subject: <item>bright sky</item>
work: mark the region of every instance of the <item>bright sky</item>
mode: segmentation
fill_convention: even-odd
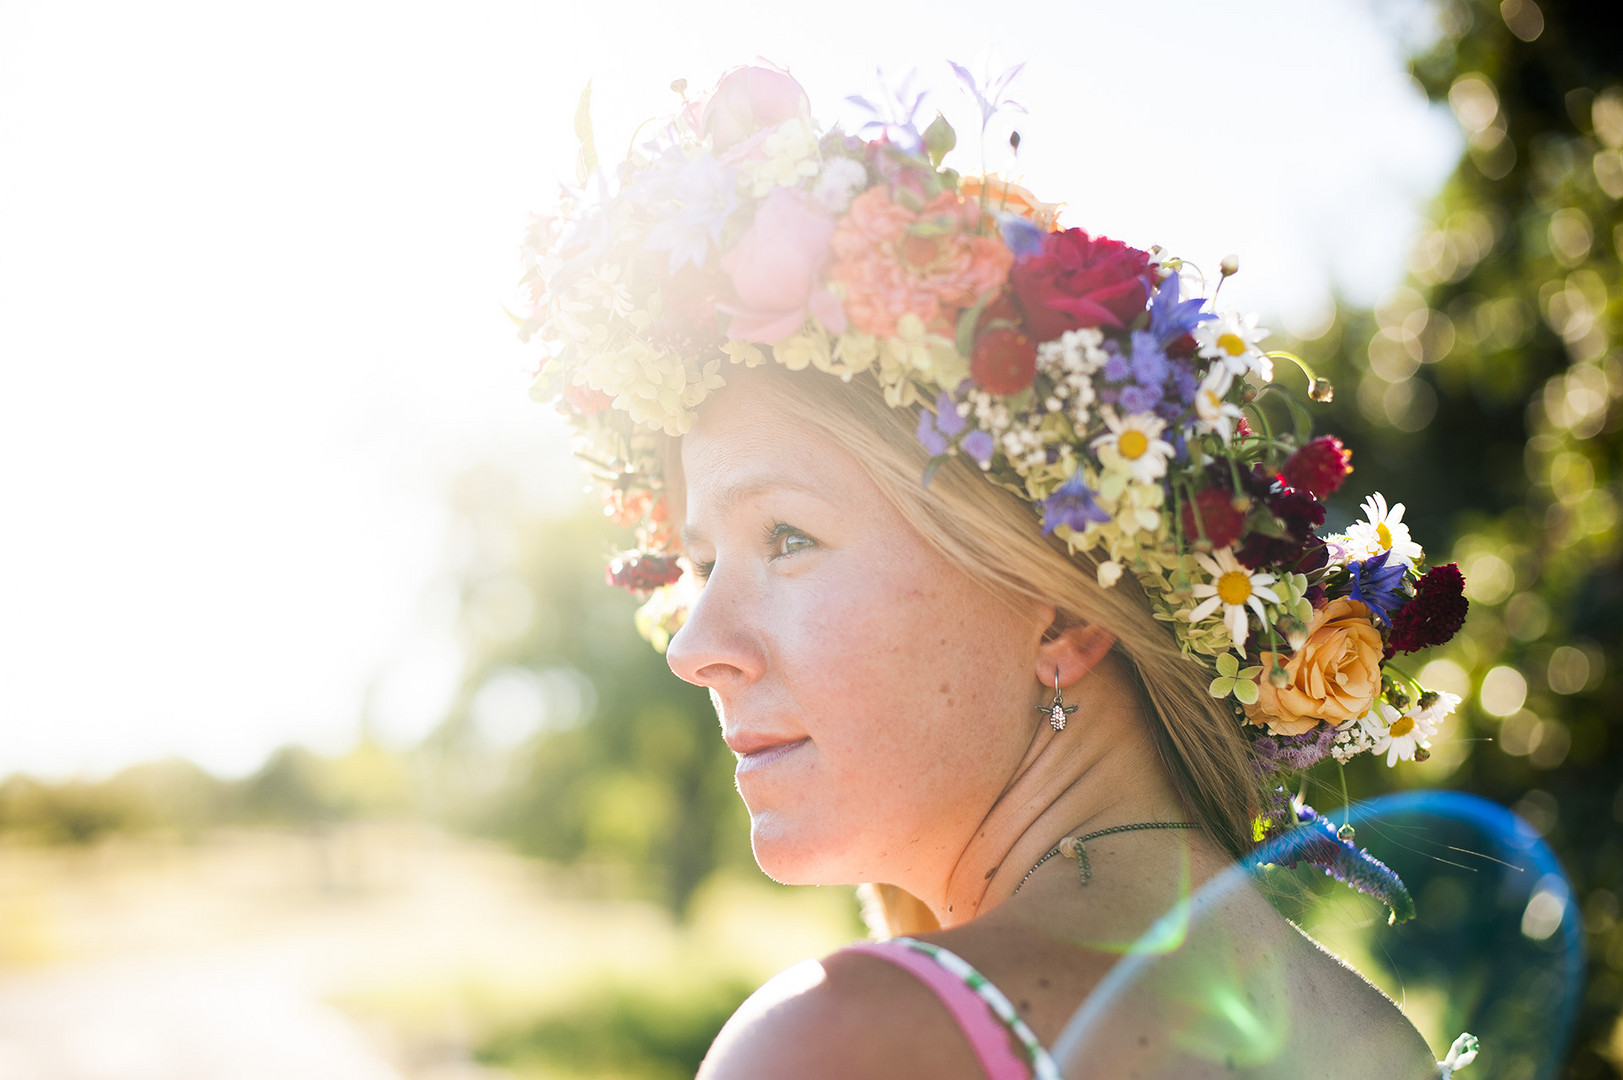
[[[1388,4],[1328,0],[1163,0],[1155,5],[1039,0],[1011,9],[983,3],[734,3],[303,0],[249,6],[206,0],[0,0],[0,492],[0,772],[101,773],[141,759],[181,753],[222,774],[243,774],[284,741],[337,750],[355,739],[364,706],[384,736],[406,745],[435,722],[460,669],[443,624],[447,479],[479,459],[522,460],[541,500],[565,501],[580,487],[546,411],[524,397],[531,363],[501,311],[515,273],[518,230],[572,171],[574,102],[591,77],[601,152],[624,146],[638,120],[670,110],[675,77],[701,90],[726,68],[760,55],[792,68],[823,118],[853,118],[840,99],[917,67],[969,145],[973,126],[943,61],[1028,63],[1014,95],[1027,105],[1019,174],[1040,197],[1069,202],[1064,221],[1141,245],[1159,243],[1209,268],[1235,250],[1244,268],[1225,297],[1306,328],[1324,312],[1330,283],[1366,303],[1396,282],[1420,212],[1461,151],[1457,127],[1407,79]]]

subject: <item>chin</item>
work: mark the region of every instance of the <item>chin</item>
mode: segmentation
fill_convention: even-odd
[[[751,815],[751,845],[756,862],[763,873],[776,882],[787,885],[853,885],[869,879],[861,876],[860,869],[849,864],[849,853],[836,837],[816,837],[778,815]]]

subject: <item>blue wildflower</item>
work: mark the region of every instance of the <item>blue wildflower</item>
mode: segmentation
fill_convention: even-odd
[[[958,413],[956,403],[949,392],[943,390],[938,395],[935,403],[937,411],[921,410],[916,435],[922,445],[935,457],[947,453],[954,438],[964,431],[968,421]]]
[[[1093,492],[1083,482],[1081,471],[1079,469],[1073,476],[1054,491],[1042,504],[1044,519],[1043,531],[1046,536],[1063,524],[1080,533],[1090,523],[1104,524],[1110,520],[1109,515],[1096,504]]]
[[[1006,247],[1020,260],[1041,252],[1044,245],[1045,231],[1030,221],[1015,214],[1006,214],[1001,216],[1000,227],[1002,238]]]
[[[1391,550],[1386,550],[1368,560],[1350,562],[1351,586],[1348,597],[1366,605],[1384,625],[1390,626],[1392,610],[1401,606],[1405,599],[1402,590],[1406,567],[1401,561],[1388,565]]]
[[[977,429],[964,436],[961,443],[961,449],[985,469],[990,463],[994,448],[994,443],[991,435],[983,430]]]
[[[1215,318],[1214,314],[1200,311],[1205,302],[1201,297],[1179,302],[1180,276],[1173,272],[1161,284],[1151,301],[1148,332],[1162,347],[1193,331],[1201,322]]]

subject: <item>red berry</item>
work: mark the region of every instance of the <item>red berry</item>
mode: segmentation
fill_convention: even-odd
[[[985,390],[1000,395],[1012,395],[1032,385],[1036,372],[1036,345],[1023,333],[1013,328],[1000,326],[983,332],[975,341],[971,361],[971,371],[974,381]]]

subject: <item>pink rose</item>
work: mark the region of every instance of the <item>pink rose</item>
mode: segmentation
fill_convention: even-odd
[[[734,340],[777,343],[800,329],[810,311],[833,333],[842,333],[847,325],[841,302],[824,286],[823,271],[830,257],[830,239],[836,226],[833,214],[802,191],[778,186],[761,203],[748,230],[720,260],[721,269],[731,281],[735,302],[717,304],[720,311],[733,316],[727,335]]]
[[[713,151],[718,154],[756,133],[795,117],[809,114],[809,101],[801,85],[785,72],[772,67],[751,65],[735,68],[724,75],[697,112],[697,127],[699,134],[710,133]]]
[[[1008,275],[1032,337],[1039,342],[1052,341],[1068,330],[1097,327],[1123,328],[1144,312],[1148,297],[1149,254],[1108,238],[1092,238],[1082,229],[1070,229],[1045,235],[1042,252],[1016,263]]]

